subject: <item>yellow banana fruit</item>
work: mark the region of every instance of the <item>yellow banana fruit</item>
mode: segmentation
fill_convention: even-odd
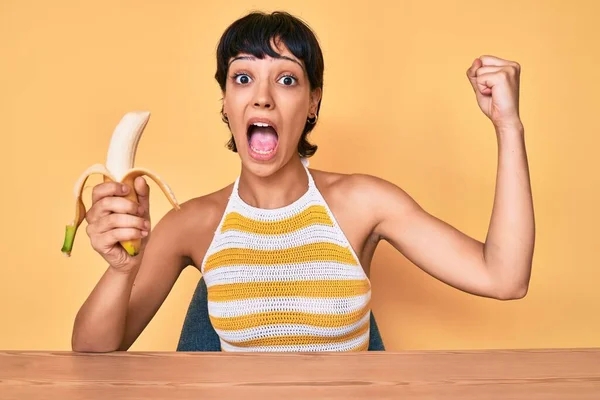
[[[147,111],[127,112],[114,130],[110,142],[105,165],[95,164],[86,169],[80,176],[74,187],[75,205],[75,218],[66,227],[63,246],[61,250],[63,254],[69,257],[71,253],[76,233],[79,226],[85,218],[86,210],[81,197],[84,186],[89,176],[96,174],[104,175],[104,182],[113,181],[123,183],[129,186],[130,190],[126,198],[138,203],[138,198],[134,188],[134,180],[139,176],[145,175],[154,180],[176,210],[180,209],[178,202],[169,186],[157,175],[150,171],[142,168],[133,168],[137,146],[151,114]],[[141,239],[119,242],[130,256],[138,255],[141,243]]]

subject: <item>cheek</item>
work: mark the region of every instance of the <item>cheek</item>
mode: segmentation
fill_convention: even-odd
[[[294,135],[300,136],[304,128],[308,112],[309,107],[307,99],[296,97],[294,100],[289,102],[288,112],[287,114],[288,118],[287,119],[290,123],[289,127],[293,130]]]
[[[229,120],[230,127],[234,134],[237,134],[240,130],[240,126],[244,125],[244,112],[247,102],[244,98],[244,94],[233,91],[229,92],[226,98],[224,98],[224,111],[227,115]]]
[[[289,118],[295,120],[302,119],[302,116],[308,115],[309,104],[309,100],[307,96],[303,93],[287,93],[279,98],[277,102],[278,105],[284,105],[279,107]]]

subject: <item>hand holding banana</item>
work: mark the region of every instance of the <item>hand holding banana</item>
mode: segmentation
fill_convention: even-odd
[[[519,110],[519,95],[520,75],[521,67],[517,62],[505,60],[494,56],[484,55],[474,60],[471,66],[467,71],[467,76],[475,92],[478,104],[483,113],[490,119],[496,129],[510,128],[521,125]]]
[[[75,206],[75,217],[66,227],[62,251],[66,256],[70,256],[78,226],[86,219],[88,223],[87,232],[93,248],[112,266],[122,266],[128,264],[132,258],[142,251],[147,241],[150,230],[149,195],[149,188],[142,176],[146,175],[155,181],[175,209],[179,211],[180,207],[171,189],[161,178],[149,170],[133,167],[138,143],[150,116],[150,112],[129,112],[119,122],[112,135],[107,156],[106,165],[94,164],[82,173],[74,186]],[[92,195],[92,206],[87,213],[81,197],[86,180],[93,174],[102,174],[105,182],[94,187]]]
[[[149,210],[149,187],[143,178],[139,177],[134,182],[133,190],[128,185],[110,181],[95,186],[92,193],[92,206],[86,213],[85,218],[88,224],[86,230],[93,249],[100,254],[111,266],[122,269],[131,263],[131,255],[126,249],[135,248],[136,255],[142,253],[148,240],[151,224]],[[139,204],[127,198],[135,188],[139,200]],[[133,246],[132,242],[137,240],[141,241],[139,247]]]

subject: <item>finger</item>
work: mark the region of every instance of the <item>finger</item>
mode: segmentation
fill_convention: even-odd
[[[127,186],[116,182],[106,182],[97,185],[93,188],[92,195],[92,204],[96,203],[96,202],[105,197],[110,196],[123,196],[127,194],[129,189]]]
[[[134,187],[138,197],[138,201],[143,210],[143,216],[144,216],[149,218],[149,198],[150,188],[145,179],[141,175],[135,179],[134,183]]]
[[[483,55],[479,57],[482,62],[483,66],[505,66],[514,64],[514,62],[494,56],[488,55]]]
[[[138,216],[144,216],[138,204],[128,199],[121,197],[115,197],[109,196],[101,199],[95,203],[86,214],[86,219],[89,225],[112,213],[137,215]]]
[[[477,76],[476,81],[477,89],[483,94],[488,94],[492,93],[492,88],[505,79],[501,72],[492,72],[490,73],[485,73]]]
[[[501,71],[502,69],[506,67],[490,66],[484,66],[476,70],[476,76],[479,76],[488,73],[493,73]]]
[[[478,69],[482,67],[482,63],[480,59],[476,58],[477,59],[474,59],[471,65],[467,70],[466,73],[468,78],[470,79],[475,77],[476,76],[476,72]]]
[[[148,231],[150,227],[149,221],[145,221],[144,218],[139,217],[128,214],[111,214],[99,221],[94,229],[95,232],[101,234],[109,231],[113,229],[126,228],[136,228],[140,230],[144,230]]]
[[[88,237],[92,238],[93,235],[95,235],[96,229],[96,224],[87,224],[86,227],[86,233]]]
[[[131,240],[142,238],[144,236],[140,230],[133,228],[118,228],[107,232],[99,236],[97,240],[98,247],[109,247],[113,245],[118,242],[126,241]]]
[[[474,91],[478,94],[477,76],[487,73],[492,73],[497,72],[507,67],[489,66],[482,66],[476,67],[476,63],[474,62],[471,67],[467,71],[467,75]]]

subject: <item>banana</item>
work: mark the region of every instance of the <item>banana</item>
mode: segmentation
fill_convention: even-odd
[[[181,209],[171,188],[156,174],[143,168],[134,168],[135,157],[138,144],[144,129],[149,119],[150,113],[146,111],[127,112],[122,118],[113,133],[110,142],[105,165],[95,164],[89,167],[80,175],[74,187],[75,205],[75,217],[66,227],[62,251],[65,256],[70,257],[77,229],[85,218],[86,209],[82,199],[82,191],[89,176],[96,174],[104,175],[104,182],[113,181],[123,183],[129,186],[130,190],[126,198],[138,203],[138,199],[133,184],[135,179],[139,176],[146,175],[156,182],[171,204],[177,210]],[[141,239],[119,242],[130,256],[138,255],[141,243]]]

